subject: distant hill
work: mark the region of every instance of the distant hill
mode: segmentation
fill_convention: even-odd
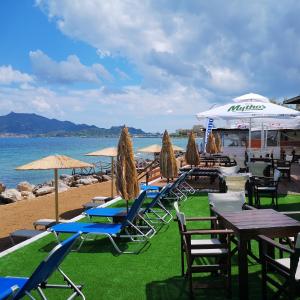
[[[8,115],[0,116],[0,135],[33,136],[85,136],[89,137],[106,136],[118,136],[124,126],[113,126],[109,129],[103,128],[99,128],[93,125],[80,124],[76,124],[69,121],[60,121],[56,119],[50,119],[36,114],[18,113],[11,112]],[[142,130],[131,127],[128,127],[129,131],[132,135],[152,135],[147,133]]]

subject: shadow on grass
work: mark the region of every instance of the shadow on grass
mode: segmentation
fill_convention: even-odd
[[[190,299],[188,284],[188,281],[185,277],[176,276],[160,281],[155,281],[151,282],[146,285],[146,299],[151,300],[173,300],[177,299],[179,300]],[[226,299],[226,290],[213,288],[209,289],[198,289],[194,288],[194,299]],[[260,276],[260,272],[256,272],[254,273],[250,273],[248,277],[249,287],[249,299],[261,299]],[[238,290],[238,276],[233,274],[232,279],[232,299],[239,299]],[[197,282],[206,283],[211,283],[217,279],[212,276],[195,276],[193,280],[196,286]]]

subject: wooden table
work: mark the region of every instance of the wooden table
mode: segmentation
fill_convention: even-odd
[[[247,249],[247,242],[252,239],[257,238],[258,235],[264,235],[271,238],[293,236],[300,232],[300,222],[272,209],[262,209],[258,210],[246,210],[239,212],[217,212],[221,222],[225,228],[232,229],[238,240],[239,287],[239,298],[245,300],[249,298],[248,287],[248,272]]]

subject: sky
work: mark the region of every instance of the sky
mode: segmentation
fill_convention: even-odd
[[[124,124],[151,132],[189,128],[198,123],[195,114],[216,105],[230,102],[232,98],[251,92],[260,94],[280,102],[287,98],[299,95],[300,79],[300,23],[298,17],[300,1],[272,1],[264,0],[244,1],[154,0],[48,0],[2,0],[0,4],[0,115],[15,112],[36,113],[50,118],[94,125],[107,128]]]

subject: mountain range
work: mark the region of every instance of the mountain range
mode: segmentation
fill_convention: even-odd
[[[98,126],[83,124],[76,124],[69,121],[62,121],[55,119],[50,119],[36,114],[12,112],[8,114],[0,117],[0,135],[3,136],[57,136],[65,137],[70,136],[95,137],[104,136],[119,136],[123,126],[113,126],[109,129],[96,127]],[[152,134],[147,133],[142,130],[131,127],[128,127],[130,134],[134,135],[147,136]]]

